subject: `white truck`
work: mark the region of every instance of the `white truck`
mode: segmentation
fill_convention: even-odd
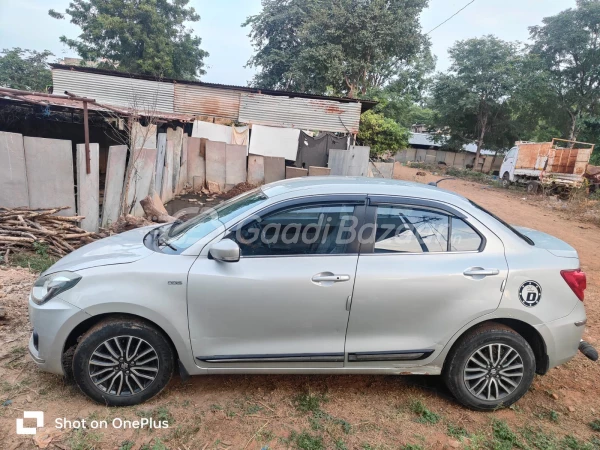
[[[552,142],[535,143],[531,142],[518,142],[505,156],[499,172],[504,187],[509,187],[511,183],[526,184],[528,193],[536,193],[541,187],[561,193],[582,185],[584,181],[584,175],[595,144],[557,139],[553,139]]]

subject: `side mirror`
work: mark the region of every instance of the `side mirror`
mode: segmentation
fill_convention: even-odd
[[[216,243],[212,246],[209,251],[209,256],[218,261],[227,262],[235,262],[239,261],[240,257],[240,249],[237,243],[230,239],[224,239]]]

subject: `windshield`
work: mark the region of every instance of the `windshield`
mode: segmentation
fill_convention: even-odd
[[[239,216],[243,213],[256,205],[265,201],[267,197],[260,189],[256,189],[226,201],[214,208],[209,208],[202,212],[198,215],[184,222],[176,222],[170,226],[164,228],[157,236],[159,246],[164,246],[174,252],[179,253],[229,221]]]
[[[470,199],[469,201],[472,205],[492,217],[519,237],[530,245],[535,245],[533,241],[528,237],[521,233],[509,224],[504,221],[494,214],[472,201]]]

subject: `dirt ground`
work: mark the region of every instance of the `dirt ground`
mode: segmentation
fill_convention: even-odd
[[[25,298],[36,275],[27,270],[0,266],[0,304],[6,308],[7,317],[0,321],[0,433],[3,449],[53,448],[82,450],[87,449],[276,449],[295,448],[311,450],[328,449],[415,449],[488,448],[591,449],[600,447],[600,388],[599,365],[579,355],[570,362],[536,379],[529,393],[511,408],[490,413],[473,412],[457,405],[437,377],[356,376],[286,376],[254,375],[195,377],[184,383],[176,376],[160,396],[143,405],[127,408],[107,408],[93,403],[59,377],[39,372],[26,353],[29,331]],[[546,206],[540,199],[514,190],[503,190],[460,180],[443,181],[440,187],[460,193],[489,209],[510,223],[532,227],[552,234],[568,242],[578,250],[588,281],[585,301],[588,317],[585,339],[600,348],[600,232],[595,225],[577,221]],[[46,428],[39,430],[35,437],[15,435],[15,419],[23,416],[22,410],[44,410]],[[138,420],[149,417],[170,422],[167,429],[115,429],[111,425],[113,419]],[[54,429],[55,418],[87,419],[88,428],[81,431]],[[403,168],[401,178],[426,183],[439,178],[430,174],[418,177],[416,169]],[[108,429],[91,429],[92,420],[107,420]]]

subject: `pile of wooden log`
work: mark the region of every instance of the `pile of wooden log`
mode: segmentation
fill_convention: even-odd
[[[49,209],[9,208],[0,207],[0,251],[6,255],[10,252],[16,252],[22,250],[38,250],[40,245],[44,245],[48,254],[55,256],[64,256],[77,248],[108,235],[104,232],[98,233],[88,232],[78,227],[78,223],[85,217],[79,216],[60,216],[54,214],[69,207],[61,207]]]

